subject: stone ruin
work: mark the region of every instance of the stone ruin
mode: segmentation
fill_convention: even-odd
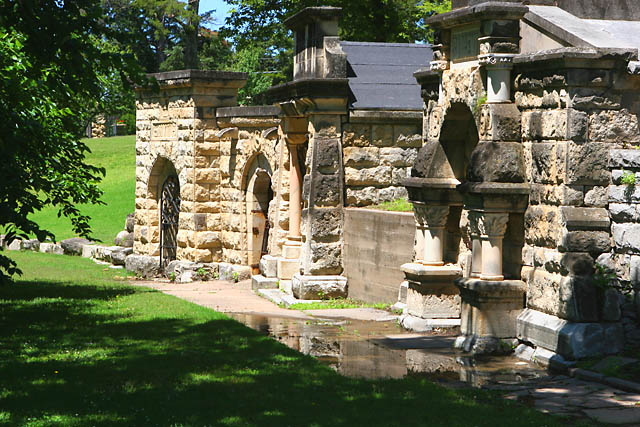
[[[308,8],[285,22],[295,35],[294,80],[268,90],[271,106],[237,107],[236,94],[248,76],[240,73],[189,70],[157,74],[160,92],[139,89],[137,105],[137,172],[134,253],[165,265],[174,260],[218,266],[252,274],[255,288],[279,287],[303,299],[346,296],[349,290],[343,272],[344,209],[407,197],[413,205],[416,225],[415,256],[401,267],[406,279],[399,290],[404,325],[415,329],[460,325],[459,347],[475,353],[509,351],[521,342],[536,349],[536,358],[575,358],[620,352],[626,343],[640,343],[637,321],[640,293],[636,293],[640,255],[640,197],[634,184],[640,168],[640,114],[640,6],[631,0],[501,1],[453,0],[453,11],[427,20],[437,33],[434,46],[343,42],[338,37],[339,8]],[[530,347],[519,346],[517,351],[530,354]]]

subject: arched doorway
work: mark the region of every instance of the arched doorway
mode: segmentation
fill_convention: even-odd
[[[180,203],[181,203],[180,194],[180,185],[177,175],[171,175],[166,178],[162,186],[160,205],[160,259],[161,267],[164,268],[171,261],[176,259],[177,253],[177,237],[179,221]]]
[[[272,188],[271,175],[271,168],[266,158],[262,154],[258,154],[250,164],[246,176],[245,199],[246,201],[247,259],[248,264],[251,268],[253,274],[259,274],[259,264],[261,257],[269,252],[268,244],[270,231],[272,226],[269,221],[269,207],[274,196]]]

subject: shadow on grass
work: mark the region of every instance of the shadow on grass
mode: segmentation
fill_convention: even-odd
[[[0,422],[13,424],[54,425],[446,425],[493,425],[516,420],[519,425],[567,425],[558,420],[477,390],[461,391],[446,390],[418,378],[372,381],[342,377],[310,357],[302,355],[224,316],[151,291],[118,286],[112,288],[96,286],[54,286],[50,283],[28,282],[0,292]],[[184,308],[195,311],[196,315],[171,314],[158,308],[156,316],[137,316],[135,298],[172,307],[180,314]]]

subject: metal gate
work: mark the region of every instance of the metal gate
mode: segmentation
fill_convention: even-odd
[[[176,259],[177,251],[177,237],[180,207],[180,187],[178,177],[174,175],[167,178],[162,187],[160,208],[161,212],[160,243],[161,241],[160,254],[160,267],[164,269],[169,262]]]

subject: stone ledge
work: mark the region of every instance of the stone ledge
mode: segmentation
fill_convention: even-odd
[[[352,110],[349,114],[349,123],[377,123],[381,122],[388,125],[390,122],[411,123],[416,123],[421,124],[423,116],[423,111],[400,111],[356,110]]]
[[[568,207],[563,207],[560,208],[565,225],[568,230],[603,230],[608,231],[611,224],[607,209],[601,208]]]
[[[519,280],[487,281],[479,279],[469,278],[455,280],[455,285],[462,290],[476,293],[484,297],[495,297],[502,298],[511,296],[512,297],[518,297],[524,295],[527,289],[526,285],[523,281]]]
[[[406,329],[418,332],[425,332],[432,331],[435,329],[450,329],[459,327],[461,322],[459,318],[457,319],[425,319],[407,314],[403,314],[399,319],[399,324]]]
[[[279,116],[281,109],[277,106],[240,106],[236,107],[228,107],[218,108],[216,111],[216,117],[220,118],[252,117]]]
[[[640,151],[636,149],[612,149],[608,152],[610,153],[609,162],[609,168],[613,169],[614,168],[640,168]]]
[[[401,266],[402,271],[403,271],[408,279],[413,279],[419,281],[452,281],[462,276],[462,269],[456,265],[430,266],[417,263],[406,263]]]
[[[252,288],[254,291],[262,289],[279,289],[279,279],[275,278],[266,277],[262,275],[254,275],[251,277],[252,283]]]
[[[575,323],[531,309],[526,309],[517,317],[517,335],[520,340],[525,341],[559,354],[568,359],[579,359],[600,354],[614,354],[619,352],[623,349],[624,343],[623,326],[619,323]]]

